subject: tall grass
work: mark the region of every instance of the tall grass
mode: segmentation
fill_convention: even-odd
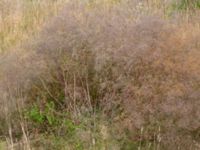
[[[200,21],[194,18],[199,15],[199,11],[180,12],[176,9],[168,11],[171,7],[171,3],[159,1],[100,1],[96,1],[78,1],[68,2],[63,9],[52,19],[40,28],[44,22],[36,17],[36,26],[33,16],[28,26],[30,30],[39,28],[38,34],[28,40],[13,51],[1,57],[0,91],[1,95],[0,117],[2,124],[0,128],[0,133],[7,137],[11,150],[20,145],[24,149],[30,149],[34,147],[45,149],[151,149],[167,149],[171,150],[182,149],[199,149],[199,130],[200,124],[199,120],[200,76]],[[25,36],[33,33],[25,31]]]
[[[6,51],[12,47],[13,47],[19,44],[24,40],[31,36],[33,34],[38,32],[41,27],[44,23],[50,16],[54,16],[62,6],[64,4],[65,0],[44,0],[40,1],[36,0],[1,0],[0,3],[0,50],[1,52]]]

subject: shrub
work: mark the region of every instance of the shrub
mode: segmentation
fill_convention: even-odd
[[[55,125],[54,136],[58,132],[59,126],[63,125],[63,119],[71,131],[75,130],[74,123],[82,121],[78,116],[87,115],[93,120],[90,127],[90,123],[86,124],[86,128],[92,129],[92,135],[100,132],[95,130],[95,119],[98,119],[97,113],[103,114],[107,116],[106,120],[111,120],[113,126],[118,125],[121,129],[116,132],[119,137],[123,139],[124,133],[129,139],[123,143],[130,143],[126,149],[136,147],[141,147],[142,143],[157,143],[164,149],[176,149],[178,145],[182,149],[196,148],[195,142],[199,142],[198,134],[199,126],[199,96],[200,71],[199,50],[200,46],[199,41],[199,23],[195,24],[183,22],[180,24],[165,20],[152,14],[147,17],[140,15],[135,11],[133,3],[129,1],[126,3],[116,3],[109,5],[94,3],[92,7],[89,3],[74,1],[67,4],[64,10],[44,27],[39,36],[22,47],[26,52],[22,50],[5,58],[7,63],[4,67],[3,78],[1,82],[3,97],[16,102],[8,105],[13,111],[18,109],[18,104],[23,103],[24,108],[31,108],[28,114],[30,120],[29,130],[36,122],[41,133],[52,132],[52,125]],[[69,113],[70,120],[64,120],[66,112]],[[78,143],[77,147],[82,147],[82,143]],[[198,120],[193,120],[195,115]],[[141,135],[141,127],[144,131]],[[127,136],[124,130],[128,130]],[[102,142],[100,137],[100,147]]]

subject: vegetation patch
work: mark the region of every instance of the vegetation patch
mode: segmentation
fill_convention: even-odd
[[[0,33],[1,39],[1,47],[4,52],[0,57],[0,136],[5,137],[7,149],[16,149],[89,150],[99,150],[103,149],[114,150],[177,150],[199,149],[200,108],[200,58],[200,29],[198,1],[176,1],[176,2],[156,0],[152,1],[127,0],[123,1],[117,0],[86,0],[82,1],[76,0],[65,3],[60,0],[52,1],[28,1],[18,0],[15,4],[19,4],[19,22],[9,22],[9,18],[16,18],[13,16],[17,11],[3,9],[4,19],[0,24],[4,24],[3,29]],[[65,5],[58,12],[61,4]],[[12,4],[4,1],[6,5]]]

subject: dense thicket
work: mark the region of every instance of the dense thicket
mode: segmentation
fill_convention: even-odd
[[[31,112],[26,113],[29,118],[24,119],[28,122],[27,129],[31,134],[34,134],[33,128],[36,123],[37,132],[41,133],[50,132],[60,137],[59,127],[63,124],[59,122],[68,116],[74,124],[78,124],[82,121],[79,117],[88,113],[90,117],[96,117],[104,115],[107,121],[111,121],[111,128],[115,128],[115,134],[119,136],[124,136],[126,130],[129,132],[125,136],[131,141],[141,142],[158,143],[159,148],[166,149],[195,149],[199,141],[200,115],[200,62],[199,58],[200,54],[200,32],[198,20],[186,22],[181,19],[174,20],[174,18],[164,19],[163,14],[156,14],[154,12],[148,16],[149,10],[141,8],[135,7],[136,3],[129,1],[124,3],[106,4],[102,4],[75,2],[70,2],[60,14],[52,20],[48,22],[38,37],[31,40],[14,53],[7,55],[2,60],[1,70],[2,70],[0,83],[2,120],[6,118],[12,128],[17,128],[14,132],[18,132],[18,127],[23,120],[23,110],[30,109],[41,112],[40,115],[35,117]],[[22,117],[17,121],[12,119],[13,115],[18,110]],[[58,120],[48,118],[50,111]],[[142,9],[144,14],[138,13],[138,9]],[[69,131],[62,127],[63,132]],[[3,127],[1,132],[6,131]]]

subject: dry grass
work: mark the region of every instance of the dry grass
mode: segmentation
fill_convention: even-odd
[[[166,3],[156,0],[148,3],[133,1],[107,1],[81,2],[77,1],[69,2],[57,16],[46,24],[35,38],[29,39],[28,43],[23,44],[15,51],[2,57],[0,88],[2,108],[0,118],[6,122],[0,131],[6,135],[7,130],[11,132],[10,139],[12,139],[12,134],[20,134],[21,130],[25,139],[29,135],[36,134],[32,129],[35,124],[23,117],[22,109],[29,108],[35,103],[40,109],[40,113],[44,113],[49,100],[56,105],[53,114],[59,116],[69,111],[73,122],[84,122],[80,116],[89,113],[91,121],[86,122],[85,125],[91,137],[87,142],[91,142],[90,148],[98,148],[95,135],[97,128],[99,128],[98,133],[103,134],[104,138],[109,137],[112,132],[117,135],[114,139],[125,137],[130,141],[140,143],[136,147],[140,149],[198,149],[200,121],[199,103],[200,97],[200,63],[199,59],[200,53],[200,23],[198,19],[199,12],[191,10],[179,13],[174,10],[171,16],[168,12],[171,3]],[[56,135],[60,135],[59,130],[63,129],[63,134],[68,132],[62,126],[56,129],[49,127],[47,121],[43,124],[37,127],[37,134],[51,131]],[[99,123],[97,112],[106,116],[106,122],[112,121],[113,129],[105,123]],[[114,145],[123,149],[123,144],[114,142]],[[40,19],[36,19],[37,25],[29,26],[35,28],[39,26]],[[128,130],[129,134],[125,134],[124,130]],[[17,111],[19,115],[12,115]],[[126,150],[133,148],[124,147]],[[21,122],[28,126],[22,126]],[[100,127],[95,126],[98,122]],[[84,149],[88,148],[87,143]],[[102,138],[102,143],[106,143]],[[145,142],[149,142],[143,147]]]
[[[40,1],[36,0],[0,0],[0,52],[5,52],[19,44],[23,41],[31,36],[31,35],[36,34],[44,23],[49,17],[50,16],[54,16],[62,6],[66,0],[44,0]]]

